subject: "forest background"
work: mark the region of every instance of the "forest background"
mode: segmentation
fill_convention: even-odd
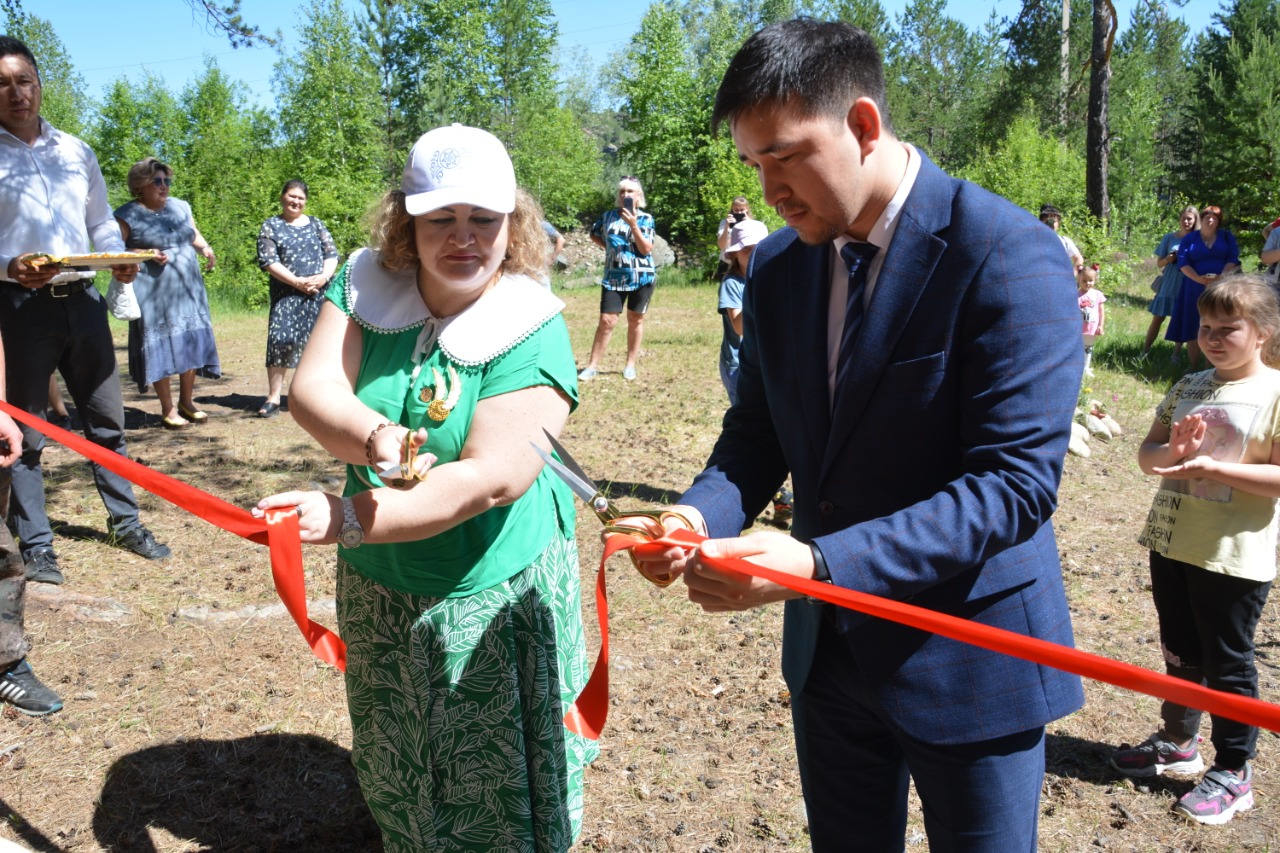
[[[672,0],[651,3],[626,46],[599,66],[579,52],[568,67],[556,67],[557,26],[549,0],[366,0],[355,12],[338,0],[310,0],[299,8],[298,39],[275,63],[272,108],[252,105],[244,87],[207,58],[203,71],[176,93],[154,74],[118,79],[95,101],[53,25],[15,0],[0,0],[6,31],[27,41],[40,62],[46,119],[91,143],[99,158],[115,205],[128,199],[125,178],[129,165],[150,154],[170,163],[176,171],[175,194],[191,203],[203,232],[218,249],[220,265],[207,279],[214,299],[226,307],[259,307],[268,297],[255,262],[255,236],[286,179],[302,176],[311,186],[310,212],[326,221],[344,253],[365,243],[367,212],[386,189],[397,184],[404,154],[420,132],[453,120],[490,129],[508,144],[520,182],[542,200],[549,219],[563,230],[587,223],[612,203],[614,183],[623,174],[640,175],[659,228],[682,264],[709,271],[714,265],[714,230],[733,196],[745,193],[772,228],[781,224],[762,201],[755,177],[738,160],[728,135],[713,136],[708,123],[715,91],[732,52],[759,26],[799,14],[848,21],[870,32],[883,50],[893,129],[944,168],[993,190],[1033,212],[1046,201],[1064,210],[1064,227],[1090,259],[1105,261],[1102,288],[1149,254],[1184,202],[1220,204],[1251,268],[1261,244],[1260,229],[1280,212],[1271,197],[1280,171],[1280,0],[1227,0],[1196,32],[1160,0],[1139,0],[1122,22],[1108,1],[1025,0],[1015,18],[992,15],[976,30],[945,14],[945,0],[913,0],[891,17],[878,0]],[[1086,164],[1105,141],[1108,194],[1098,216],[1086,204]],[[1110,76],[1109,109],[1089,133],[1090,97],[1104,59]],[[229,39],[265,38],[236,17]]]

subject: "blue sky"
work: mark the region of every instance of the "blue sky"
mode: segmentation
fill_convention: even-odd
[[[67,48],[92,97],[99,100],[106,86],[121,75],[136,79],[149,71],[161,77],[176,91],[199,74],[206,56],[213,57],[228,77],[245,84],[254,103],[271,104],[270,77],[278,55],[273,48],[230,48],[225,38],[210,31],[183,0],[134,0],[124,6],[93,0],[26,0],[26,9],[52,22],[54,29]],[[552,0],[560,27],[561,53],[566,56],[579,47],[585,48],[597,65],[628,42],[648,5],[642,1],[618,3],[611,0]],[[287,50],[292,48],[300,3],[272,0],[243,0],[243,15],[266,31],[281,30]],[[1020,6],[1019,0],[948,0],[947,12],[973,29],[983,24],[994,7],[998,14],[1013,16]],[[1220,0],[1190,0],[1179,14],[1195,32],[1207,26]],[[1136,0],[1116,0],[1123,27]],[[881,0],[890,16],[902,10],[907,0]],[[346,0],[353,10],[362,7],[358,0]]]

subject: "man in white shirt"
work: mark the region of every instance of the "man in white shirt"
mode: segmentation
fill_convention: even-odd
[[[92,273],[31,263],[37,254],[66,255],[96,251],[123,252],[125,247],[107,199],[105,182],[93,151],[79,139],[58,130],[40,118],[41,84],[35,58],[23,42],[0,35],[0,333],[4,337],[9,403],[37,415],[44,414],[51,372],[58,368],[79,411],[86,437],[101,446],[126,456],[123,404],[105,303],[93,285]],[[57,584],[64,580],[52,547],[53,536],[45,508],[41,455],[45,442],[43,434],[23,426],[23,452],[13,467],[9,524],[19,538],[29,580]],[[147,559],[167,558],[171,553],[141,524],[132,488],[128,481],[92,463],[95,484],[107,510],[113,542]],[[122,281],[132,281],[137,272],[136,263],[113,267],[113,274]]]

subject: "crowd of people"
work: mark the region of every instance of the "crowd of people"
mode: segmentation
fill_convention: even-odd
[[[1083,706],[1078,676],[803,598],[784,586],[718,569],[715,557],[747,557],[789,575],[898,599],[1070,647],[1072,628],[1052,521],[1079,386],[1106,323],[1098,271],[1061,230],[1061,212],[1046,204],[1036,217],[942,170],[892,130],[879,53],[870,35],[845,24],[799,19],[772,24],[749,38],[730,61],[712,111],[787,227],[771,234],[739,196],[716,231],[723,267],[717,301],[723,332],[718,368],[730,403],[710,460],[669,513],[618,520],[656,534],[684,527],[710,538],[696,549],[670,548],[637,555],[646,576],[682,578],[689,600],[711,613],[785,603],[782,670],[790,689],[798,766],[814,850],[847,849],[852,828],[868,850],[902,847],[912,779],[932,847],[997,851],[1035,848],[1047,724]],[[256,242],[271,294],[263,419],[279,414],[288,369],[290,414],[347,472],[342,494],[292,490],[262,498],[255,514],[294,506],[304,542],[337,545],[337,615],[348,656],[345,680],[357,779],[389,850],[443,849],[479,837],[488,849],[568,850],[582,829],[584,771],[599,747],[561,722],[587,680],[573,493],[539,458],[579,404],[579,384],[599,376],[617,320],[627,312],[624,380],[634,380],[655,279],[655,223],[639,179],[627,176],[589,234],[605,251],[598,322],[586,364],[576,366],[560,301],[545,284],[554,235],[499,139],[484,130],[454,124],[425,132],[410,149],[399,184],[381,200],[369,244],[344,260],[324,223],[306,213],[307,184],[289,180]],[[1256,697],[1253,634],[1276,567],[1275,501],[1280,487],[1280,306],[1263,277],[1237,274],[1237,245],[1213,205],[1181,213],[1180,230],[1161,240],[1149,349],[1168,311],[1169,337],[1213,365],[1172,387],[1138,453],[1142,471],[1163,478],[1141,543],[1150,550],[1152,587],[1169,674]],[[156,249],[143,265],[122,259],[111,275],[133,285],[142,313],[129,327],[129,376],[156,394],[166,429],[206,422],[193,396],[195,377],[220,374],[202,273],[217,261],[188,204],[170,196],[174,170],[150,156],[129,170],[130,202],[111,212],[94,152],[41,118],[39,66],[25,44],[0,36],[0,323],[8,401],[43,415],[57,368],[91,441],[125,455],[122,400],[104,302],[88,274],[42,262],[38,255]],[[0,545],[0,699],[31,715],[57,712],[63,701],[35,676],[22,628],[25,581],[63,582],[43,501],[42,434],[0,415],[0,511],[9,503]],[[1215,762],[1175,809],[1200,823],[1222,823],[1251,805],[1256,728],[1214,717]],[[1135,776],[1204,770],[1195,741],[1200,712],[1166,702],[1159,732],[1111,757],[1117,772]],[[129,483],[94,466],[114,542],[150,560],[171,556],[141,523]],[[792,530],[742,533],[791,479]],[[1269,239],[1263,262],[1280,263],[1280,239]]]

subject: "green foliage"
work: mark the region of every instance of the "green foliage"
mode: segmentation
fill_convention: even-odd
[[[1280,40],[1273,29],[1269,34],[1255,29],[1231,40],[1228,46],[1224,72],[1210,71],[1208,96],[1219,109],[1212,120],[1201,123],[1205,141],[1204,164],[1207,189],[1225,205],[1233,222],[1256,231],[1272,218],[1276,183],[1280,175]]]
[[[547,104],[541,108],[522,107],[516,112],[519,119],[512,142],[509,147],[519,184],[529,190],[542,204],[547,218],[560,229],[573,228],[581,211],[597,209],[599,202],[599,189],[602,164],[599,148],[576,120],[570,108]]]
[[[132,84],[125,78],[117,79],[108,90],[104,101],[98,112],[98,120],[88,140],[98,157],[113,206],[119,206],[131,198],[127,185],[127,174],[132,165],[150,155],[172,165],[180,158],[185,118],[177,100],[157,77],[147,74],[139,84]]]
[[[206,277],[206,284],[228,304],[263,305],[266,300],[265,278],[256,265],[256,235],[265,214],[276,212],[270,202],[279,195],[276,180],[278,157],[272,147],[271,122],[247,106],[242,92],[209,60],[202,75],[185,88],[180,99],[184,120],[178,152],[173,159],[175,178],[173,192],[191,205],[199,228],[218,254],[218,268]]]
[[[993,42],[967,30],[959,21],[944,15],[945,0],[912,0],[897,17],[897,28],[889,39],[886,52],[886,76],[892,124],[897,133],[923,147],[943,168],[954,168],[972,159],[977,138],[975,131],[994,84],[993,75],[997,65]]]
[[[958,174],[1034,213],[1045,203],[1052,203],[1064,212],[1064,223],[1072,214],[1083,210],[1085,164],[1083,154],[1068,147],[1065,143],[1041,133],[1038,120],[1026,109],[1010,126],[1004,139]]]
[[[259,208],[271,212],[284,180],[300,178],[309,184],[308,211],[323,220],[344,254],[368,241],[363,215],[384,190],[384,166],[391,158],[381,124],[382,104],[378,95],[378,72],[370,54],[359,46],[356,23],[344,10],[340,0],[310,0],[301,29],[299,53],[278,61],[274,80],[279,104],[285,171],[272,173],[271,191],[257,200]]]
[[[690,50],[678,11],[668,3],[654,3],[644,15],[639,31],[632,39],[619,84],[631,139],[623,146],[622,153],[633,164],[645,187],[649,210],[653,212],[660,229],[679,242],[689,240],[706,227],[696,204],[690,204],[690,188],[698,185],[707,168],[706,146],[709,135],[709,102],[690,63]]]

